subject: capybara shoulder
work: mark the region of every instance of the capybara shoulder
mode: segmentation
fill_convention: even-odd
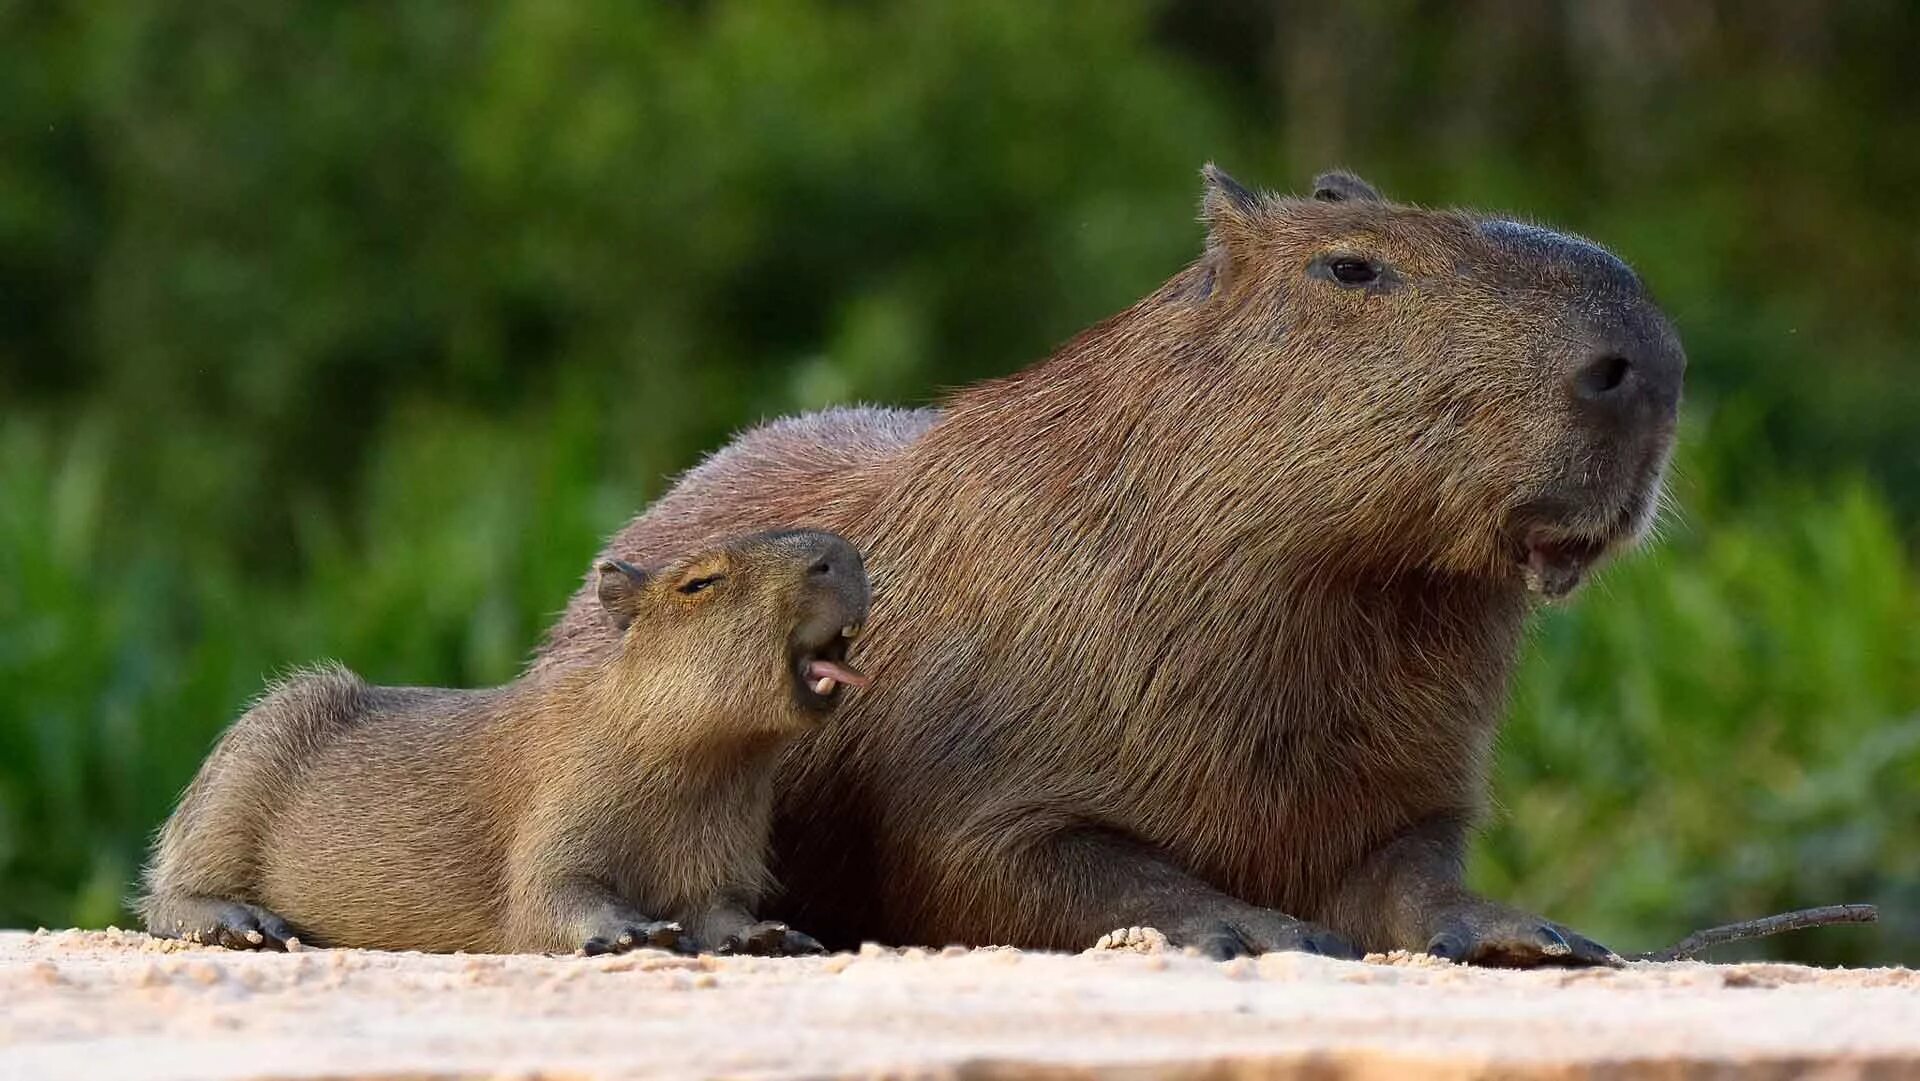
[[[338,663],[328,662],[297,668],[271,683],[251,707],[292,719],[288,727],[309,734],[323,732],[335,717],[360,712],[370,688],[359,676]]]

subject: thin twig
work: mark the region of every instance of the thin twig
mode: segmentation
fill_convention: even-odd
[[[1876,906],[1866,904],[1842,904],[1793,911],[1711,928],[1695,932],[1669,948],[1636,955],[1631,960],[1654,961],[1688,960],[1714,946],[1769,936],[1785,932],[1830,925],[1873,923],[1878,917]]]

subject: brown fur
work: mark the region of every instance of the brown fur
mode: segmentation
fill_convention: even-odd
[[[329,945],[437,951],[557,951],[673,940],[662,919],[680,921],[698,938],[717,945],[744,934],[770,881],[764,864],[776,752],[833,704],[804,698],[795,685],[795,657],[824,643],[837,652],[842,627],[865,619],[867,586],[858,555],[839,538],[814,532],[754,536],[677,560],[640,582],[627,568],[603,567],[597,610],[612,648],[597,663],[533,674],[505,687],[481,691],[372,687],[338,665],[297,674],[270,691],[224,735],[159,836],[142,909],[152,930],[250,945],[241,931],[280,941],[288,933]]]
[[[1670,444],[1684,361],[1670,327],[1625,265],[1587,242],[1490,217],[1388,204],[1354,177],[1322,177],[1311,200],[1257,196],[1208,168],[1205,255],[1144,299],[1026,371],[959,391],[939,410],[838,409],[753,430],[697,468],[612,540],[607,553],[638,560],[741,529],[791,522],[839,531],[863,547],[876,588],[874,622],[858,653],[882,681],[789,755],[775,835],[788,912],[843,944],[863,939],[1082,948],[1113,927],[1149,923],[1218,955],[1273,948],[1427,948],[1489,962],[1600,961],[1607,951],[1545,921],[1469,894],[1459,883],[1464,832],[1479,809],[1502,698],[1534,590],[1556,593],[1647,525]],[[595,663],[612,644],[581,593],[531,669],[548,676]],[[1340,285],[1328,259],[1344,252],[1385,266],[1373,285]],[[1618,388],[1594,358],[1624,357]]]

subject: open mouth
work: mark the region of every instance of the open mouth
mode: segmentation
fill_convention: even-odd
[[[829,708],[836,702],[842,687],[864,687],[870,682],[869,677],[847,663],[848,646],[862,631],[860,624],[849,624],[842,627],[838,634],[823,644],[796,650],[793,667],[797,695],[803,704],[818,708]]]
[[[1522,505],[1508,518],[1513,556],[1528,591],[1554,600],[1573,592],[1592,569],[1615,550],[1632,545],[1645,531],[1656,511],[1666,460],[1664,443],[1652,451],[1632,470],[1631,481],[1620,495],[1602,501],[1541,499]]]
[[[1532,592],[1552,599],[1570,594],[1581,582],[1590,568],[1604,555],[1609,545],[1608,540],[1593,537],[1556,535],[1553,531],[1537,527],[1528,531],[1522,543],[1521,566],[1527,588]]]
[[[1592,568],[1624,538],[1633,536],[1636,511],[1630,506],[1617,513],[1607,525],[1597,530],[1580,530],[1545,524],[1535,524],[1520,532],[1515,555],[1528,591],[1554,600],[1568,595],[1581,583]]]

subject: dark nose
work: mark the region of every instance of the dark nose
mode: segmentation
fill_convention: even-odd
[[[824,588],[835,590],[847,599],[865,603],[868,591],[868,583],[861,556],[851,544],[837,536],[823,535],[811,555],[807,570],[809,580]]]
[[[859,555],[846,543],[836,539],[823,542],[808,568],[809,575],[817,579],[837,579],[846,578],[860,571]]]
[[[1599,401],[1618,393],[1632,371],[1632,362],[1618,353],[1609,352],[1591,360],[1574,375],[1574,388],[1577,396],[1588,401]]]
[[[1619,423],[1670,421],[1677,410],[1685,360],[1670,331],[1660,328],[1643,333],[1607,335],[1599,346],[1585,353],[1571,368],[1566,378],[1568,391],[1580,409],[1595,418]]]

